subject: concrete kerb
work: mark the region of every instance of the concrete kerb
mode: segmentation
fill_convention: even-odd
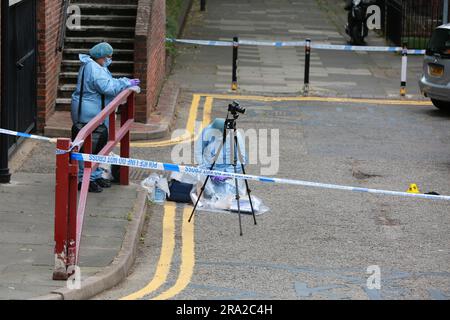
[[[147,192],[136,185],[138,189],[138,197],[134,205],[133,212],[133,220],[128,224],[124,240],[120,251],[112,263],[97,274],[81,282],[81,289],[78,290],[65,288],[53,291],[47,295],[37,297],[29,300],[85,300],[93,297],[98,294],[115,286],[127,277],[134,263],[137,254],[139,243],[145,220],[147,208]]]

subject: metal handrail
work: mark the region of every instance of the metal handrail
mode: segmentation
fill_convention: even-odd
[[[68,9],[70,2],[70,0],[62,0],[62,10],[61,15],[60,28],[58,38],[58,46],[57,50],[58,52],[62,52],[64,48],[65,38],[67,23],[68,13]]]
[[[74,272],[78,262],[81,238],[91,173],[99,166],[90,162],[84,162],[84,173],[80,192],[78,198],[78,162],[70,158],[70,151],[78,152],[83,144],[84,153],[92,154],[92,133],[109,117],[109,135],[107,143],[98,155],[109,155],[116,145],[120,142],[120,156],[126,158],[130,157],[130,131],[134,121],[134,91],[127,89],[122,92],[95,117],[82,128],[73,142],[65,138],[57,139],[57,149],[68,152],[57,154],[56,166],[55,213],[55,269],[53,275],[53,280],[65,280]],[[129,168],[122,166],[120,170],[120,185],[129,185]],[[121,124],[116,132],[116,110],[121,106]],[[126,102],[126,106],[122,105]]]

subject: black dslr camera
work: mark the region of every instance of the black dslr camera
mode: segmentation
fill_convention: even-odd
[[[228,107],[228,112],[235,114],[239,113],[241,114],[245,114],[246,110],[245,108],[241,107],[239,103],[237,101],[233,101]]]

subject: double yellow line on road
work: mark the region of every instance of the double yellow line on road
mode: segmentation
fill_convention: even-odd
[[[134,300],[139,299],[153,292],[166,282],[170,269],[173,254],[175,246],[175,228],[176,206],[173,204],[166,204],[164,210],[162,240],[161,252],[158,264],[153,278],[144,288],[121,299],[122,300]]]
[[[166,204],[164,208],[163,229],[161,253],[159,259],[153,278],[145,287],[131,294],[120,299],[121,300],[135,300],[143,298],[157,291],[160,287],[166,283],[172,264],[175,246],[175,228],[176,208],[175,204]],[[173,286],[152,299],[153,300],[159,300],[170,299],[185,289],[189,283],[192,277],[195,263],[195,250],[194,227],[194,219],[189,224],[188,220],[191,212],[191,207],[185,207],[183,211],[182,242],[182,249],[180,271],[177,281]]]
[[[360,98],[344,98],[334,97],[294,96],[290,97],[282,96],[275,97],[265,96],[247,95],[243,95],[213,94],[199,94],[202,96],[209,97],[215,99],[245,100],[248,100],[270,102],[297,101],[314,102],[323,102],[346,103],[358,103],[371,104],[394,105],[403,105],[426,106],[430,106],[433,104],[427,100],[409,100],[405,99],[401,100],[391,99],[378,99],[374,98],[370,99]]]
[[[170,288],[151,300],[166,300],[171,298],[175,296],[185,289],[190,282],[193,274],[195,263],[195,250],[194,227],[194,218],[189,224],[188,220],[190,216],[192,208],[190,206],[184,208],[183,212],[183,216],[182,239],[182,245],[181,262],[179,275],[177,280],[175,284]]]
[[[172,264],[175,248],[175,236],[176,230],[175,226],[176,216],[176,207],[174,203],[169,203],[164,206],[163,229],[161,252],[157,266],[152,280],[143,288],[135,292],[120,299],[121,300],[134,300],[141,299],[155,292],[166,283]],[[193,274],[195,262],[194,220],[188,222],[191,212],[192,207],[186,207],[183,209],[182,232],[182,238],[181,261],[179,274],[176,282],[172,287],[153,298],[155,300],[163,300],[172,298],[185,289],[189,283]],[[144,143],[144,147],[157,147],[170,146],[181,142],[185,143],[192,142],[195,138],[194,132],[201,95],[194,95],[190,110],[186,129],[190,136],[184,137],[185,141],[179,138],[155,143]],[[213,98],[207,96],[206,98],[203,110],[202,127],[206,127],[211,121],[211,117],[213,102]],[[142,144],[134,144],[133,147],[142,147]]]

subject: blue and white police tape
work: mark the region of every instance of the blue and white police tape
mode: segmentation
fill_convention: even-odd
[[[262,41],[244,40],[240,40],[238,41],[239,45],[263,46],[280,47],[301,47],[306,45],[306,41],[274,41],[276,42],[268,41]]]
[[[233,42],[229,41],[217,41],[201,40],[197,40],[179,39],[175,39],[167,38],[166,41],[168,42],[177,43],[192,44],[210,46],[233,46]]]
[[[51,138],[43,136],[34,135],[26,133],[9,130],[0,128],[0,134],[4,134],[7,135],[20,137],[28,139],[32,139],[37,140],[49,142],[54,144],[58,141],[57,140],[56,138]],[[58,154],[64,154],[72,152],[75,148],[75,147],[82,148],[80,147],[84,144],[83,140],[76,144],[72,143],[72,144],[69,150],[61,150],[57,149],[56,152]]]
[[[151,170],[175,172],[184,173],[192,175],[213,176],[222,176],[234,179],[256,181],[267,183],[296,185],[300,186],[339,190],[354,192],[386,195],[393,196],[438,200],[450,201],[450,196],[418,194],[385,190],[372,189],[356,187],[329,184],[289,179],[264,177],[262,176],[248,175],[204,169],[196,167],[178,165],[138,159],[115,157],[78,153],[72,153],[71,157],[73,160],[124,166]]]
[[[38,140],[45,141],[53,143],[57,142],[56,141],[56,139],[46,137],[25,133],[14,131],[9,130],[0,128],[0,134],[2,134],[19,137]]]
[[[395,47],[373,46],[361,46],[341,45],[323,44],[317,43],[312,43],[310,47],[314,49],[331,50],[347,51],[364,52],[402,52],[404,48],[400,47]],[[410,49],[407,54],[414,55],[421,55],[425,54],[425,50]]]
[[[390,52],[394,53],[398,52],[402,52],[403,48],[401,47],[372,46],[362,46],[342,45],[338,45],[318,43],[311,42],[311,48],[315,49],[326,50],[348,51],[363,52]],[[241,45],[260,46],[283,47],[304,47],[307,43],[304,41],[268,41],[246,40],[239,39],[238,44]],[[234,42],[230,41],[197,40],[187,39],[175,39],[167,38],[167,42],[177,43],[192,44],[210,46],[233,46]],[[425,54],[425,50],[413,49],[409,49],[407,54],[414,55],[421,55]]]

